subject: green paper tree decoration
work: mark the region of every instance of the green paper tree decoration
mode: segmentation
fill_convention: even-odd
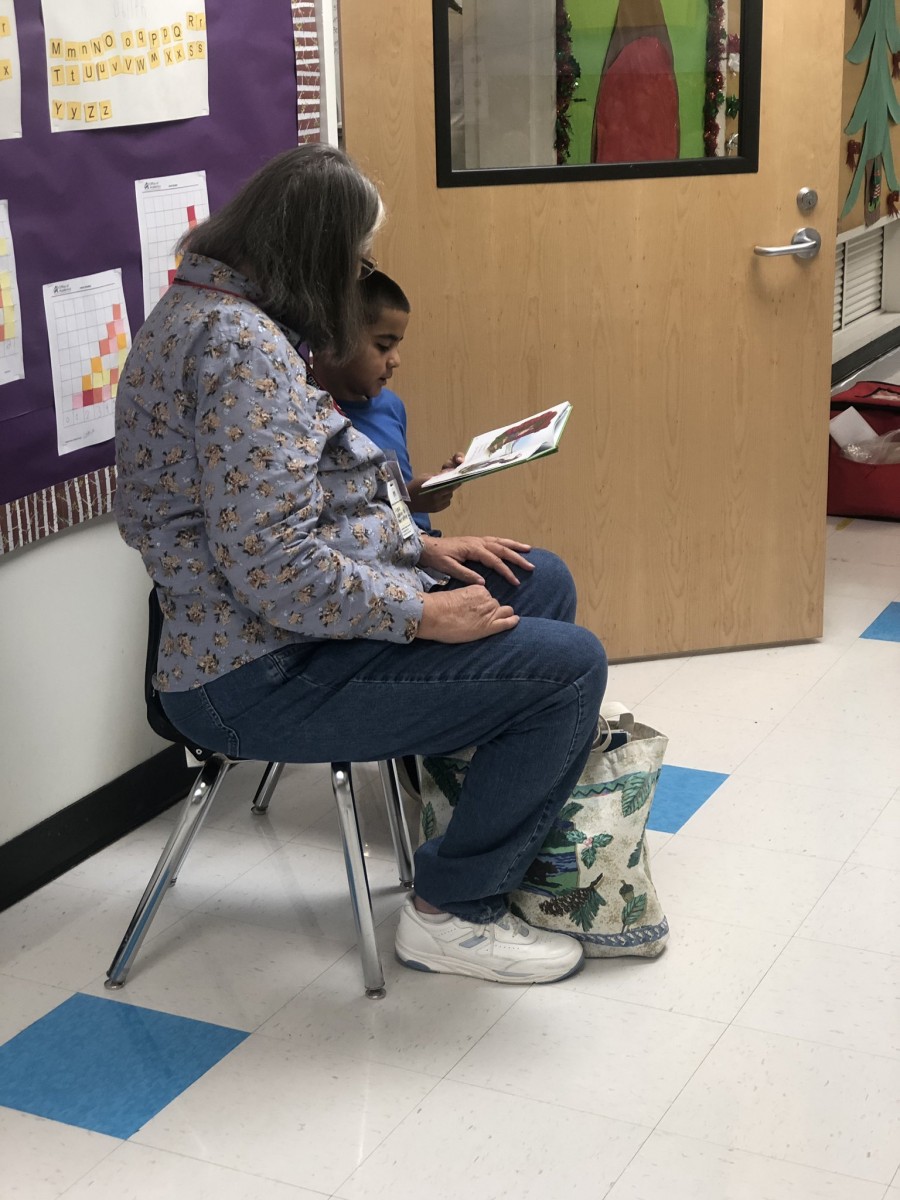
[[[852,115],[845,129],[845,134],[852,135],[864,130],[862,150],[841,216],[846,217],[855,204],[870,164],[873,170],[879,158],[883,166],[884,174],[891,190],[900,189],[894,165],[891,141],[891,125],[900,122],[900,105],[892,79],[892,54],[900,50],[900,30],[896,17],[895,0],[871,0],[857,38],[846,57],[849,62],[858,65],[868,60],[869,65],[865,81]]]

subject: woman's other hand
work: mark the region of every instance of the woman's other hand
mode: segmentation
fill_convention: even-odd
[[[483,584],[482,576],[464,564],[468,562],[478,562],[494,570],[503,578],[516,586],[520,582],[507,563],[512,563],[529,572],[535,568],[522,556],[532,548],[528,545],[508,538],[469,536],[434,538],[423,536],[423,551],[419,561],[421,567],[437,570],[466,583]]]
[[[520,620],[510,606],[501,606],[482,583],[445,592],[441,591],[425,593],[421,620],[416,638],[448,643],[463,643],[482,639],[514,628]]]

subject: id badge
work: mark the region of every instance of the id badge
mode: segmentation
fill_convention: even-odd
[[[404,540],[408,540],[416,535],[416,527],[411,517],[409,509],[400,492],[396,480],[392,477],[386,482],[387,496]]]
[[[392,474],[400,496],[405,502],[409,502],[410,496],[403,477],[396,451],[392,450],[387,450],[383,452],[385,457],[385,464]]]

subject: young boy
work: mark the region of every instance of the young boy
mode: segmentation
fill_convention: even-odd
[[[348,362],[337,365],[326,352],[317,352],[310,363],[317,384],[330,394],[355,427],[385,452],[395,452],[410,498],[409,507],[415,521],[426,533],[432,529],[428,514],[445,510],[451,504],[454,486],[422,494],[419,489],[429,475],[413,476],[406,440],[407,419],[403,402],[387,385],[400,364],[399,345],[406,333],[411,307],[402,289],[387,275],[376,269],[360,281],[366,317],[366,328],[361,346]],[[456,455],[439,469],[446,470],[458,465],[463,455]]]

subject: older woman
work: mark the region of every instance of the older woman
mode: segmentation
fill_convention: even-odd
[[[606,677],[605,655],[594,636],[574,624],[575,598],[571,575],[556,557],[508,539],[489,537],[422,538],[410,519],[380,450],[354,430],[327,394],[308,385],[300,341],[348,356],[362,331],[358,279],[383,212],[377,191],[339,150],[312,144],[284,153],[264,167],[222,210],[186,235],[177,279],[138,332],[117,396],[118,523],[126,542],[139,550],[158,591],[165,621],[156,681],[165,712],[176,727],[209,748],[252,759],[303,762],[375,759],[477,746],[449,831],[416,852],[416,894],[402,910],[396,943],[399,957],[411,967],[513,982],[555,980],[580,968],[583,951],[573,938],[530,928],[508,912],[504,897],[517,887],[580,772],[592,741]]]

